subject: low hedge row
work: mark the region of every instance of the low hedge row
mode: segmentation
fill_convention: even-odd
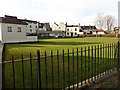
[[[84,34],[79,36],[82,38],[83,37],[116,37],[116,34],[97,34],[99,35],[95,34]]]

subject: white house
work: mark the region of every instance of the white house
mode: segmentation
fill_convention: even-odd
[[[82,30],[81,32],[81,28],[80,24],[78,25],[66,25],[66,36],[69,37],[76,37],[80,35],[81,34],[83,34]]]
[[[62,22],[59,24],[58,25],[55,21],[54,24],[52,26],[52,31],[66,31],[66,25]]]
[[[3,43],[7,43],[22,42],[26,42],[37,41],[37,36],[27,36],[26,34],[28,30],[27,24],[28,25],[27,23],[20,21],[22,20],[17,19],[17,17],[13,16],[9,16],[5,15],[5,17],[0,17],[0,41]]]
[[[28,28],[27,33],[36,33],[38,29],[38,22],[36,21],[24,19],[22,19],[20,20],[28,24],[27,26]]]
[[[59,25],[59,30],[62,31],[66,31],[66,23],[65,25],[62,21]]]
[[[54,24],[52,26],[52,31],[59,31],[59,26],[55,21]]]

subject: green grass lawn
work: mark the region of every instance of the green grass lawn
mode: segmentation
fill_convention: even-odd
[[[7,44],[6,47],[6,53],[5,58],[6,60],[10,60],[12,55],[16,56],[15,57],[15,59],[20,59],[22,54],[24,55],[24,57],[28,58],[30,53],[32,53],[33,57],[36,57],[37,53],[37,50],[40,50],[42,56],[43,55],[44,55],[45,50],[47,53],[47,55],[51,55],[50,54],[51,49],[55,55],[58,49],[60,53],[61,53],[63,49],[64,49],[66,53],[69,48],[71,52],[73,48],[74,49],[82,47],[89,46],[90,46],[102,44],[113,43],[118,41],[118,39],[116,38],[95,38],[97,37],[91,38],[92,37],[88,38],[72,38],[68,39],[70,38],[60,39],[43,39],[39,40],[39,43],[29,44]]]
[[[64,69],[63,66],[63,57],[61,56],[57,57],[55,56],[53,59],[53,73],[52,73],[52,60],[51,58],[47,58],[46,61],[47,66],[46,68],[45,62],[45,58],[41,59],[40,66],[41,64],[41,80],[42,88],[46,88],[46,69],[47,71],[47,80],[48,88],[52,88],[52,79],[53,78],[54,78],[54,88],[58,88],[59,85],[61,87],[59,88],[67,87],[68,85],[68,81],[70,81],[69,85],[76,84],[77,82],[77,74],[79,75],[78,82],[85,80],[87,78],[89,78],[98,74],[114,67],[115,67],[115,58],[114,60],[115,48],[113,47],[109,48],[104,48],[104,56],[103,53],[100,54],[101,51],[98,48],[96,51],[96,56],[94,50],[92,55],[92,51],[90,49],[90,55],[87,54],[89,53],[87,50],[86,55],[84,51],[83,51],[81,57],[81,52],[78,53],[79,58],[77,56],[76,51],[77,47],[78,48],[80,52],[80,47],[84,48],[90,46],[96,46],[105,44],[106,47],[108,44],[109,43],[116,43],[118,39],[114,38],[73,38],[67,39],[69,38],[66,39],[42,39],[38,42],[40,43],[28,44],[8,44],[6,45],[5,58],[6,60],[10,60],[11,59],[11,55],[15,55],[15,59],[19,59],[21,58],[21,54],[24,54],[24,57],[27,58],[29,57],[29,53],[32,53],[32,57],[36,57],[37,56],[36,54],[37,50],[40,50],[41,55],[44,55],[45,50],[47,53],[47,55],[50,55],[50,51],[52,50],[54,55],[55,54],[56,54],[57,50],[59,50],[59,54],[61,54],[63,49],[65,50],[65,53],[67,53],[67,50],[70,49],[70,53],[74,48],[75,53],[74,54],[72,53],[69,54],[69,57],[68,58],[68,54],[64,56]],[[31,72],[30,61],[25,61],[24,64],[24,75],[23,74],[22,71],[22,63],[20,62],[15,62],[15,83],[17,88],[23,88],[23,76],[25,79],[25,87],[27,88],[31,88],[32,81],[33,83],[33,87],[36,88],[37,86],[37,60],[33,60],[35,61],[32,61],[32,80],[31,77]],[[5,87],[7,88],[11,88],[13,87],[12,68],[12,64],[10,63],[11,64],[7,63],[9,64],[5,64]],[[77,68],[77,59],[78,58],[78,61],[78,71]],[[65,76],[63,73],[63,68],[65,71]],[[68,60],[69,62],[69,66],[68,65]],[[52,74],[53,74],[53,77],[52,76]],[[60,82],[59,84],[57,83]],[[101,58],[100,56],[101,54]],[[74,61],[73,59],[74,57]],[[59,59],[59,63],[58,61]],[[81,65],[82,63],[82,67]],[[59,73],[58,72],[59,69]],[[96,70],[96,74],[95,72]],[[69,78],[68,76],[69,74]],[[73,77],[74,75],[74,79]]]

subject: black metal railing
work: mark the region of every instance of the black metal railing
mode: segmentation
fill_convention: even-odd
[[[29,58],[25,59],[23,54],[22,56],[21,54],[21,59],[17,60],[13,59],[16,57],[12,55],[11,60],[8,61],[4,60],[4,53],[2,58],[3,60],[2,64],[3,70],[3,89],[6,88],[33,88],[49,88],[53,89],[56,88],[61,89],[80,88],[84,86],[84,85],[88,85],[89,83],[94,82],[100,78],[112,73],[117,70],[118,60],[118,43],[114,43],[110,44],[100,45],[94,46],[90,46],[83,48],[83,47],[75,49],[64,51],[66,50],[61,51],[61,52],[57,50],[54,54],[52,50],[49,56],[48,56],[46,50],[43,56],[39,50],[37,52],[37,57],[35,58],[33,58],[31,53],[30,52]]]

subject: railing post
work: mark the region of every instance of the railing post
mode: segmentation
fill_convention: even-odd
[[[38,71],[38,88],[41,89],[41,70],[40,57],[40,52],[41,51],[37,50],[37,55],[38,59],[37,64],[38,62],[38,69],[37,67]]]
[[[3,46],[2,43],[0,43],[0,90],[4,89],[4,55],[5,47],[5,43]]]
[[[118,73],[118,88],[120,88],[120,42],[118,40],[118,63],[117,67]]]

